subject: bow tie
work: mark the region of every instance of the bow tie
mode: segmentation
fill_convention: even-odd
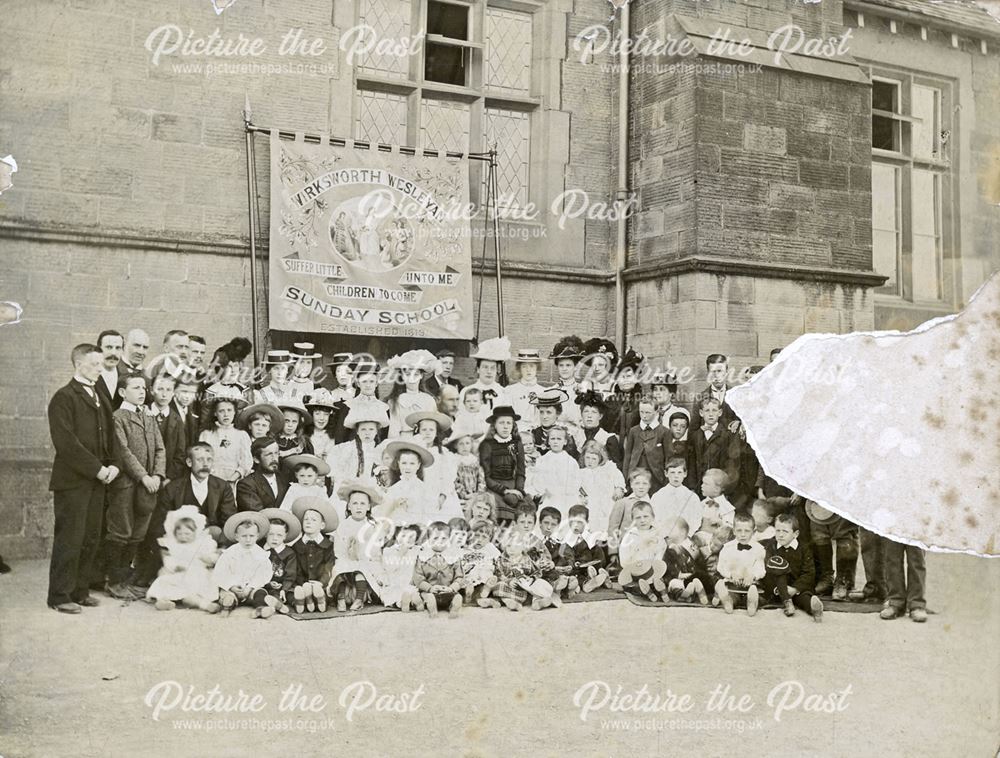
[[[750,550],[752,546],[749,544],[738,543],[736,547],[738,551],[746,550]]]

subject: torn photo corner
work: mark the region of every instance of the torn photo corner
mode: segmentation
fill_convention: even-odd
[[[957,552],[989,557],[1000,556],[997,515],[1000,510],[1000,386],[991,370],[1000,365],[1000,274],[994,273],[979,289],[962,312],[928,321],[909,332],[866,332],[843,335],[810,334],[800,337],[749,382],[728,392],[726,399],[745,425],[747,437],[768,476],[817,504],[890,539],[941,552]]]
[[[12,174],[18,172],[18,167],[16,161],[12,155],[6,155],[0,159],[0,194],[13,187]]]

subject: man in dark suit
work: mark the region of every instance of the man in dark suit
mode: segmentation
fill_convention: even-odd
[[[150,346],[150,339],[147,333],[140,329],[132,329],[127,334],[122,357],[118,370],[128,375],[142,374],[143,370],[143,365]]]
[[[654,493],[666,484],[665,467],[670,449],[671,436],[668,430],[656,422],[655,406],[651,398],[645,397],[638,402],[639,423],[630,429],[626,438],[624,450],[624,474],[627,481],[635,468],[645,468],[651,475],[650,494]]]
[[[166,476],[169,481],[182,476],[187,472],[186,452],[189,445],[187,437],[188,432],[185,422],[174,407],[174,397],[177,380],[169,374],[160,374],[152,379],[150,411],[156,414],[156,420],[164,444],[166,456]]]
[[[705,472],[711,469],[722,469],[727,473],[728,481],[725,490],[726,494],[732,492],[739,482],[740,466],[740,441],[738,436],[729,431],[720,420],[722,410],[719,401],[714,398],[705,398],[702,402],[700,416],[703,420],[703,425],[688,434],[693,443],[696,472],[696,481],[700,484]]]
[[[171,405],[172,410],[182,421],[184,430],[183,434],[185,449],[197,443],[200,431],[200,419],[196,407],[196,403],[199,384],[195,378],[183,374],[177,381],[173,401]]]
[[[47,602],[50,607],[65,613],[81,613],[81,606],[95,606],[99,602],[88,594],[94,558],[100,537],[106,487],[120,474],[113,462],[112,410],[95,385],[101,378],[103,359],[101,350],[94,344],[76,345],[71,354],[75,373],[72,380],[55,393],[48,406],[48,419],[55,456],[50,482],[54,497],[55,520]]]
[[[460,392],[463,388],[463,384],[452,376],[454,368],[455,352],[443,348],[436,353],[437,361],[437,366],[432,374],[423,381],[423,391],[437,398],[440,394],[442,385],[447,384],[456,387]]]
[[[239,510],[259,511],[265,508],[280,507],[283,498],[289,487],[289,482],[279,470],[280,456],[278,443],[275,438],[269,436],[253,440],[251,451],[255,464],[254,471],[237,483],[236,499]]]
[[[695,396],[692,411],[692,429],[697,429],[702,426],[703,420],[700,414],[701,401],[711,397],[719,401],[721,410],[720,420],[723,425],[735,434],[739,419],[726,401],[726,394],[730,386],[728,379],[728,360],[726,356],[721,354],[711,354],[706,359],[707,380],[708,384],[702,392]]]
[[[120,366],[124,340],[120,333],[114,330],[105,330],[98,336],[96,344],[102,353],[102,367],[100,380],[95,383],[95,387],[99,392],[102,400],[110,404],[112,408],[117,408],[121,403],[121,399],[118,395],[117,390],[119,381],[123,375]]]
[[[210,444],[198,442],[188,448],[185,461],[185,473],[171,481],[160,490],[145,538],[138,552],[136,563],[136,585],[148,587],[162,565],[162,557],[157,540],[164,535],[164,524],[167,513],[184,505],[196,505],[206,518],[206,524],[220,544],[222,529],[227,518],[238,510],[231,486],[224,480],[210,474],[215,454]]]

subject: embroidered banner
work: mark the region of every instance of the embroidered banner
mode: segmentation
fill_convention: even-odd
[[[271,196],[269,308],[270,328],[278,330],[470,340],[474,335],[471,280],[471,245],[469,213],[468,163],[459,159],[408,156],[353,148],[285,141],[271,137]]]

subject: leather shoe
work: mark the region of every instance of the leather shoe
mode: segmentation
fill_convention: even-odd
[[[923,608],[912,608],[909,613],[910,619],[915,622],[922,623],[927,622],[927,611]]]
[[[82,612],[82,609],[80,605],[74,602],[67,602],[54,605],[50,605],[49,607],[62,613],[73,614],[78,614]]]
[[[100,605],[100,601],[96,598],[90,595],[84,598],[77,601],[76,600],[77,604],[83,607],[96,607]]]
[[[891,620],[897,618],[903,614],[903,610],[892,606],[886,606],[881,610],[879,615],[882,620]]]

